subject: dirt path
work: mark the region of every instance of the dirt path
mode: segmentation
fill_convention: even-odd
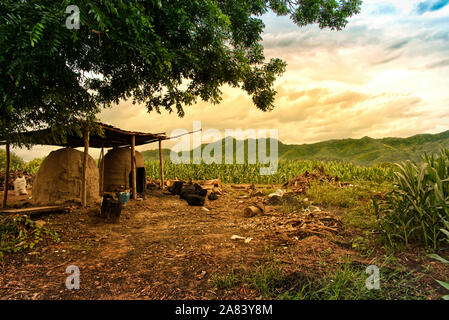
[[[227,187],[220,199],[206,203],[207,211],[200,207],[190,207],[176,196],[168,195],[156,190],[143,201],[132,202],[123,212],[119,223],[111,224],[87,211],[78,210],[68,214],[45,216],[40,219],[48,221],[47,225],[58,232],[61,238],[61,243],[48,242],[32,252],[9,255],[0,260],[0,298],[6,299],[256,299],[259,295],[256,291],[244,288],[227,291],[215,288],[211,282],[213,275],[232,270],[249,270],[261,263],[275,259],[284,264],[285,268],[304,273],[318,273],[344,255],[356,257],[357,253],[351,249],[350,236],[343,228],[336,234],[324,237],[313,235],[304,238],[288,236],[279,229],[290,216],[275,206],[266,206],[264,215],[248,218],[243,215],[243,209],[255,200],[239,197],[239,193]],[[74,264],[80,268],[81,290],[66,290],[66,267]],[[233,234],[253,239],[247,243],[242,240],[230,240]],[[323,265],[324,251],[326,261]]]

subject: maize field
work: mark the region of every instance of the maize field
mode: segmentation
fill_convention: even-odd
[[[199,180],[208,180],[218,178],[224,183],[245,183],[268,184],[280,184],[288,181],[298,175],[307,171],[312,171],[318,168],[323,168],[326,174],[337,177],[342,181],[366,180],[375,182],[392,181],[394,177],[394,167],[390,165],[380,165],[369,167],[359,166],[351,163],[332,161],[321,161],[300,160],[296,161],[280,161],[278,165],[278,169],[276,173],[272,175],[260,175],[260,168],[269,166],[257,164],[174,164],[170,161],[164,161],[164,179]],[[158,161],[146,161],[146,171],[148,179],[160,179],[160,166]]]

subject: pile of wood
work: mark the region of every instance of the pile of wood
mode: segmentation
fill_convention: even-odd
[[[323,182],[327,182],[332,183],[341,186],[348,184],[346,183],[339,182],[337,177],[332,177],[326,174],[322,171],[314,171],[310,172],[306,171],[305,172],[295,177],[289,181],[284,184],[283,186],[292,190],[297,193],[304,193],[309,187],[313,181]]]
[[[309,237],[314,236],[321,238],[325,238],[339,236],[345,236],[347,232],[340,217],[332,212],[325,211],[315,206],[309,205],[306,208],[291,212],[280,212],[274,209],[270,206],[265,206],[265,212],[257,214],[258,219],[248,218],[239,225],[243,228],[270,231],[264,236],[272,239],[280,239],[284,243],[288,243],[302,240]]]
[[[27,184],[27,188],[29,188],[32,186],[35,176],[35,174],[30,173],[22,171],[17,170],[15,171],[11,171],[9,172],[8,185],[8,190],[14,190],[14,180],[19,177],[21,176],[25,176]],[[5,171],[2,170],[0,173],[0,191],[3,191],[4,187],[5,175]]]
[[[211,180],[205,180],[196,182],[204,189],[207,190],[207,195],[209,200],[217,200],[220,195],[221,197],[222,193],[221,184],[220,179],[215,179]]]
[[[71,212],[72,209],[68,206],[45,206],[41,207],[34,207],[24,208],[4,209],[0,209],[0,213],[3,214],[19,214],[34,215],[38,215],[52,213],[58,212],[62,213]]]
[[[343,230],[343,224],[340,218],[333,215],[329,212],[318,211],[314,212],[306,211],[304,213],[295,217],[292,217],[282,222],[282,228],[285,228],[284,232],[286,232],[291,237],[296,236],[299,240],[313,235],[324,236],[330,234],[340,234]]]

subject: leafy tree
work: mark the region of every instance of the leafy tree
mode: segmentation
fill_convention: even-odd
[[[271,10],[279,15],[288,15],[299,26],[317,23],[319,27],[340,30],[346,26],[348,18],[360,11],[361,0],[76,0],[64,1],[42,0],[1,0],[0,5],[0,81],[1,100],[0,136],[7,140],[9,134],[32,128],[72,123],[81,118],[92,118],[101,106],[108,106],[124,98],[147,105],[148,110],[160,112],[161,108],[184,115],[184,107],[194,103],[199,99],[217,104],[221,99],[220,87],[225,84],[243,89],[250,95],[257,108],[265,111],[273,109],[274,96],[273,81],[285,71],[286,63],[279,59],[265,60],[260,38],[264,28],[261,16]],[[68,29],[65,24],[68,15],[65,10],[69,4],[78,6],[80,14],[80,29]]]

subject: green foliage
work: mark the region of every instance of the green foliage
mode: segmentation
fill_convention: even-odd
[[[449,221],[449,150],[442,149],[439,156],[423,154],[423,164],[418,164],[408,161],[398,165],[398,170],[395,174],[394,189],[388,196],[386,201],[380,203],[374,202],[376,212],[379,217],[380,228],[386,240],[392,247],[399,243],[407,245],[412,241],[423,242],[427,247],[437,250],[444,241],[445,220]]]
[[[307,196],[316,204],[326,206],[341,208],[345,211],[343,218],[346,224],[352,227],[372,230],[377,224],[376,214],[371,200],[374,196],[387,193],[392,190],[392,184],[389,182],[377,183],[370,181],[359,180],[355,185],[340,187],[334,184],[326,183],[313,182],[307,191]]]
[[[22,169],[27,172],[30,173],[37,174],[37,173],[42,162],[44,161],[45,157],[43,158],[36,158],[24,164],[23,168]]]
[[[280,0],[196,0],[122,0],[30,1],[2,0],[0,4],[0,81],[1,102],[0,135],[7,140],[10,134],[41,126],[73,123],[80,118],[84,119],[93,117],[102,105],[107,106],[125,99],[145,104],[149,111],[176,111],[179,116],[184,116],[184,107],[194,104],[199,99],[213,103],[221,102],[221,85],[227,85],[240,88],[250,95],[255,105],[263,111],[272,110],[276,92],[273,88],[274,80],[285,71],[286,63],[278,58],[265,59],[261,42],[264,25],[260,17],[271,10],[278,14],[289,15],[300,27],[315,22],[321,27],[339,30],[346,25],[347,19],[360,11],[361,0],[336,1],[332,0],[300,1]],[[69,16],[65,13],[67,5],[77,5],[80,11],[80,29],[67,29],[64,23]]]
[[[23,171],[36,174],[39,169],[40,165],[45,158],[37,158],[32,160],[28,162],[24,162],[22,158],[11,152],[10,157],[10,170],[13,171]],[[0,150],[0,170],[4,170],[5,168],[6,156],[6,152],[2,150]]]
[[[10,154],[10,170],[22,170],[24,163],[23,159],[18,156],[12,152]],[[5,169],[6,161],[6,151],[2,150],[0,150],[0,170],[4,170]]]
[[[359,200],[360,194],[359,188],[352,187],[346,186],[348,187],[341,188],[335,185],[328,183],[321,183],[313,181],[310,187],[307,191],[307,195],[312,199],[313,199],[315,203],[326,206],[330,206],[346,208],[351,208],[357,205]]]
[[[0,254],[15,252],[28,249],[32,249],[44,239],[44,237],[48,237],[59,243],[59,237],[57,233],[46,228],[38,226],[37,224],[26,215],[9,215],[7,216],[0,217]]]
[[[211,280],[215,288],[220,289],[230,290],[236,286],[241,282],[240,276],[233,268],[230,272],[222,274],[214,274],[211,276]]]
[[[243,280],[245,282],[252,288],[256,289],[263,297],[274,297],[280,294],[281,290],[279,289],[285,281],[286,277],[281,265],[276,262],[268,262],[270,263],[258,265],[255,270],[249,273],[247,273]]]
[[[311,279],[303,284],[298,291],[290,291],[285,294],[284,298],[288,299],[311,300],[382,300],[399,299],[403,300],[410,299],[424,299],[423,293],[416,289],[416,277],[414,278],[409,274],[405,274],[380,266],[380,290],[366,288],[366,281],[368,276],[365,265],[361,265],[347,259],[341,263],[334,272],[329,272],[326,276],[318,281]]]
[[[371,167],[365,167],[359,166],[349,163],[344,163],[331,161],[327,162],[319,161],[302,160],[300,161],[280,161],[277,172],[272,175],[260,175],[260,168],[267,166],[259,163],[255,164],[174,164],[170,161],[164,161],[164,175],[165,179],[179,179],[186,180],[190,179],[197,180],[205,180],[219,178],[225,183],[247,183],[270,184],[277,184],[284,183],[298,175],[307,171],[312,171],[317,167],[323,166],[326,173],[332,176],[336,176],[343,181],[366,180],[377,182],[389,181],[393,179],[393,169],[389,168]],[[160,179],[160,169],[158,161],[145,161],[146,173],[149,178],[156,179]]]
[[[431,254],[428,256],[439,261],[449,266],[449,261],[436,254]],[[446,239],[449,243],[449,222],[445,220],[444,219],[445,228],[441,229],[441,231],[445,234],[446,238]],[[436,281],[443,287],[448,290],[449,290],[449,282],[446,282],[438,280]],[[446,296],[441,297],[446,300],[449,300],[449,295],[444,295]]]
[[[380,266],[380,290],[368,289],[365,282],[369,276],[366,272],[366,266],[344,258],[335,270],[330,270],[323,276],[307,274],[300,272],[286,273],[281,264],[273,261],[258,265],[255,269],[239,273],[234,270],[230,272],[212,276],[212,282],[216,288],[230,290],[241,285],[245,285],[256,290],[264,299],[309,300],[376,300],[399,299],[424,299],[424,294],[416,288],[417,277],[410,273],[406,274]]]
[[[285,275],[280,264],[274,261],[270,261],[266,263],[256,266],[255,270],[239,272],[233,269],[229,272],[212,275],[211,280],[215,288],[220,289],[230,290],[239,285],[245,284],[259,292],[264,297],[276,297],[280,292],[279,287],[285,280]]]

